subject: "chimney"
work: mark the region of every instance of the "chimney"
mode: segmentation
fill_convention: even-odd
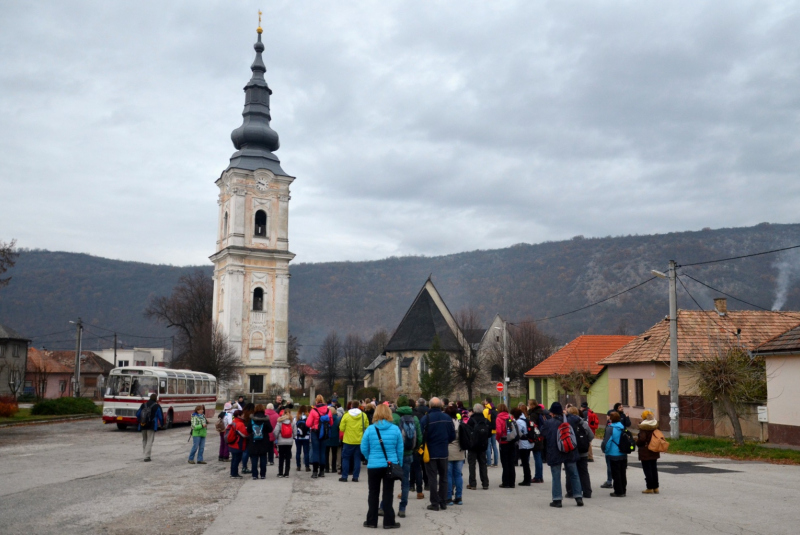
[[[727,298],[715,298],[714,303],[716,312],[721,316],[725,316],[727,312]]]

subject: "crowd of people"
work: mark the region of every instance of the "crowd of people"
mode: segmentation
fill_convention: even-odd
[[[396,517],[405,518],[410,492],[418,499],[425,499],[424,490],[429,490],[428,510],[437,511],[463,504],[463,466],[468,463],[467,490],[490,489],[488,468],[501,466],[500,489],[544,483],[544,463],[550,467],[552,500],[549,506],[560,508],[564,499],[574,499],[578,507],[594,494],[587,464],[593,461],[591,444],[601,421],[585,402],[580,407],[553,402],[548,410],[534,399],[512,408],[488,398],[466,409],[461,401],[399,397],[395,402],[370,400],[350,401],[343,408],[335,395],[328,401],[317,395],[313,406],[294,407],[292,400],[278,396],[274,404],[247,404],[243,398],[225,404],[214,425],[220,439],[218,461],[230,463],[230,478],[241,478],[250,473],[253,480],[266,479],[267,468],[278,457],[278,478],[289,477],[293,454],[297,472],[310,472],[313,479],[336,473],[340,482],[359,482],[362,464],[367,468],[368,510],[364,526],[375,528],[382,516],[384,529],[401,527]],[[646,483],[645,494],[659,494],[657,462],[666,443],[652,412],[644,410],[637,438],[627,430],[632,424],[619,402],[609,411],[601,449],[605,454],[607,477],[601,488],[613,489],[610,496],[618,498],[627,496],[627,457],[637,448]],[[146,461],[150,460],[153,436],[164,416],[153,397],[138,410]],[[199,405],[191,418],[192,445],[187,462],[204,465],[203,454],[209,423]],[[395,480],[401,482],[397,515],[393,506]],[[522,467],[522,480],[517,482],[516,467]],[[567,481],[562,492],[562,471]],[[155,422],[140,418],[143,413]]]

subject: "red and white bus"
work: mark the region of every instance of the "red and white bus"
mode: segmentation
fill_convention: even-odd
[[[147,401],[151,393],[157,393],[164,415],[164,427],[169,428],[175,423],[189,422],[196,405],[204,405],[207,418],[212,419],[216,408],[217,390],[217,380],[213,375],[187,370],[174,370],[161,367],[126,366],[111,369],[105,394],[102,419],[104,424],[115,423],[120,430],[126,429],[128,425],[137,425],[136,413],[143,402]]]

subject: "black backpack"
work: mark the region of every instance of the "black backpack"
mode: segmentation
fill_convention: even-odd
[[[471,449],[475,451],[484,451],[487,449],[491,435],[491,427],[489,423],[485,418],[481,418],[474,426],[472,430],[471,442],[473,447]]]
[[[620,452],[626,455],[634,452],[636,448],[635,441],[630,431],[624,428],[621,433],[619,441],[617,444],[619,448]]]
[[[582,422],[578,422],[577,424],[573,424],[575,434],[577,443],[577,448],[579,453],[588,453],[591,443],[591,438],[582,424]]]
[[[461,450],[472,450],[473,446],[473,438],[467,426],[462,421],[458,421],[458,436],[459,446]]]
[[[142,406],[140,413],[138,422],[141,427],[144,428],[150,425],[152,422],[155,404],[155,403],[146,402]]]

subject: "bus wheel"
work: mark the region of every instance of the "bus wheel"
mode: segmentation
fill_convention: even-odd
[[[118,430],[123,431],[124,431],[127,429],[128,425],[124,423],[116,423]]]
[[[164,427],[166,429],[171,429],[173,426],[173,412],[169,411],[167,415]]]

